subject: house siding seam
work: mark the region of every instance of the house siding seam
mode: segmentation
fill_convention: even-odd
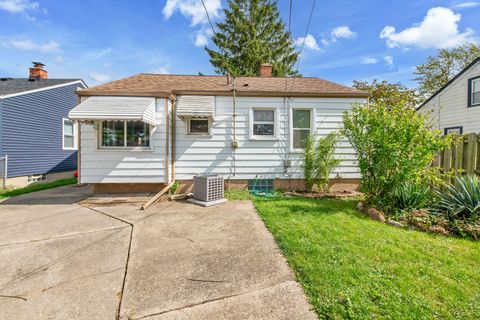
[[[1,115],[2,120],[1,140],[2,152],[9,156],[8,177],[14,177],[38,174],[59,172],[76,170],[77,166],[76,159],[78,153],[74,150],[62,150],[62,119],[67,117],[68,113],[77,103],[76,89],[84,86],[78,82],[74,84],[7,98],[3,100]]]
[[[431,113],[431,118],[435,126],[443,132],[445,128],[452,127],[463,126],[463,133],[480,132],[480,107],[468,107],[468,80],[475,77],[480,76],[480,62],[478,62],[435,96],[435,97],[426,103],[419,112]]]

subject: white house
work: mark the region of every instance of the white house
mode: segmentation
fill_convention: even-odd
[[[453,133],[480,133],[480,56],[469,65],[438,91],[421,105],[418,109],[427,112],[431,112],[433,121],[436,126],[446,134]]]
[[[262,65],[260,77],[193,76],[185,75],[140,74],[102,85],[78,91],[81,103],[69,113],[69,118],[79,122],[79,182],[93,184],[96,191],[157,190],[174,179],[187,184],[197,174],[217,174],[227,178],[227,183],[243,186],[255,178],[264,179],[278,188],[299,188],[303,181],[302,156],[303,138],[312,133],[323,136],[342,127],[342,113],[350,109],[353,103],[366,103],[368,93],[317,78],[272,78],[270,65]],[[355,153],[346,141],[342,141],[337,147],[337,155],[342,161],[332,177],[352,181],[358,181],[359,175],[355,162]]]

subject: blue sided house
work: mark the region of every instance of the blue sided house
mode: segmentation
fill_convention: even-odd
[[[0,141],[1,171],[0,176],[6,180],[4,185],[11,186],[24,186],[34,182],[47,181],[73,177],[77,167],[77,131],[76,124],[67,118],[69,111],[78,104],[77,90],[87,88],[86,84],[80,79],[49,79],[43,64],[35,62],[30,70],[28,78],[0,78]]]

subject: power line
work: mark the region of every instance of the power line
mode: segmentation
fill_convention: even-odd
[[[210,18],[208,11],[204,2],[204,0],[201,0],[202,4],[204,9],[209,23],[213,33],[214,34],[216,33],[213,25]]]
[[[301,49],[298,60],[297,61],[297,65],[296,70],[298,70],[302,56],[305,47],[306,37],[307,37],[311,21],[313,15],[314,7],[315,9],[316,0],[313,0],[312,6],[308,21],[307,26],[303,40],[302,48]],[[294,77],[290,88],[290,92],[292,90],[296,77]]]
[[[290,35],[291,38],[291,27],[292,9],[292,0],[290,0],[289,4],[289,11],[288,28],[288,32]],[[283,90],[287,91],[288,79],[287,75],[285,73],[285,89]],[[287,70],[287,66],[285,63],[285,71]]]

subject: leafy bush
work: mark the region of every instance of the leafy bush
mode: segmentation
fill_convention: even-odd
[[[477,176],[471,175],[470,176],[456,177],[454,185],[447,185],[445,190],[438,190],[436,193],[439,199],[438,203],[436,204],[435,208],[438,213],[446,216],[450,220],[458,220],[456,219],[464,220],[479,221],[480,215],[480,182]]]
[[[335,158],[335,149],[340,137],[335,131],[326,136],[319,139],[317,143],[313,135],[309,135],[305,141],[305,145],[304,149],[305,153],[304,170],[304,174],[307,190],[311,191],[315,185],[320,191],[328,191],[329,185],[330,175],[334,169],[338,166],[340,160]]]
[[[407,210],[422,209],[427,208],[432,199],[432,194],[429,187],[420,184],[404,183],[396,187],[393,191],[393,204],[396,209],[403,210]]]
[[[357,153],[358,163],[361,174],[361,180],[362,190],[365,194],[365,204],[374,206],[385,211],[392,209],[392,198],[395,187],[404,183],[417,184],[430,179],[430,175],[435,174],[429,167],[435,156],[450,143],[450,137],[444,138],[441,132],[433,129],[429,122],[429,115],[420,113],[411,107],[411,102],[406,98],[398,98],[391,104],[383,100],[378,100],[368,105],[360,104],[354,105],[350,113],[345,112],[343,117],[344,123],[344,128],[343,132]]]

